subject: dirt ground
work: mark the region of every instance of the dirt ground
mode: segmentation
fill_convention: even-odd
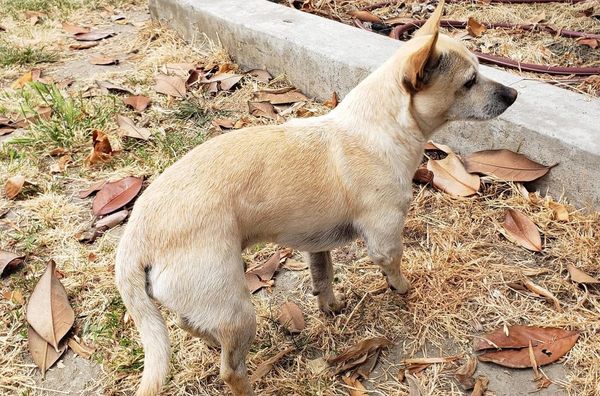
[[[28,183],[16,200],[0,195],[0,249],[26,255],[25,264],[0,280],[0,395],[133,395],[141,374],[143,356],[138,337],[114,286],[114,253],[123,225],[114,227],[91,243],[78,240],[94,221],[90,198],[79,198],[78,192],[99,180],[114,180],[131,175],[144,177],[146,185],[192,147],[225,132],[210,122],[224,117],[241,126],[279,122],[290,118],[324,114],[330,109],[309,99],[275,119],[250,115],[247,104],[256,89],[288,86],[284,76],[277,76],[267,84],[245,75],[232,92],[210,93],[192,89],[181,99],[156,93],[154,77],[160,73],[179,74],[176,64],[236,67],[221,48],[210,42],[185,43],[172,31],[151,21],[144,1],[114,0],[102,6],[80,0],[0,0],[0,52],[12,48],[23,49],[0,68],[0,116],[29,115],[40,104],[49,103],[53,110],[51,118],[0,137],[0,181],[23,174]],[[351,389],[338,377],[318,368],[322,361],[368,337],[385,336],[394,346],[384,349],[373,372],[362,381],[369,395],[470,395],[457,385],[453,372],[473,354],[473,340],[504,325],[554,326],[582,332],[576,346],[556,363],[542,368],[553,384],[537,391],[532,369],[511,369],[480,362],[476,374],[490,379],[486,395],[600,395],[600,299],[600,289],[577,285],[570,280],[565,266],[571,263],[592,276],[600,277],[600,213],[578,209],[557,198],[523,194],[522,186],[485,179],[483,190],[476,197],[456,199],[425,185],[414,185],[414,201],[406,225],[404,266],[414,288],[404,297],[391,292],[360,240],[334,251],[336,291],[345,295],[346,307],[338,316],[326,316],[317,309],[307,270],[278,270],[273,285],[252,295],[258,318],[257,338],[248,359],[251,373],[263,362],[289,346],[293,349],[254,385],[258,395],[347,395]],[[71,333],[96,350],[88,360],[69,351],[43,378],[28,353],[25,305],[48,260],[55,260],[76,316]],[[165,311],[173,345],[172,370],[164,395],[219,395],[228,392],[218,374],[219,354],[177,327],[174,316]],[[507,208],[519,209],[532,218],[542,233],[544,247],[541,253],[528,252],[503,236],[501,223]],[[67,48],[76,41],[60,26],[62,21],[117,33],[94,48],[76,51]],[[299,334],[289,335],[276,320],[279,306],[286,301],[296,302],[302,310],[307,325]],[[98,91],[96,80],[122,85],[153,100],[149,109],[138,113],[123,105],[123,93]],[[108,163],[91,166],[86,164],[94,128],[106,132],[116,153]],[[153,132],[148,142],[119,136],[115,116],[123,113]],[[459,355],[456,362],[429,365],[403,381],[404,358]],[[40,68],[47,84],[60,88],[49,98],[32,84],[13,89],[14,81],[33,68]],[[278,247],[263,243],[243,252],[247,266],[265,262]],[[552,292],[560,302],[560,311],[539,295],[514,287],[527,278]],[[99,66],[88,63],[93,53],[119,57],[119,65]],[[56,170],[58,159],[48,153],[63,146],[72,158],[67,168]],[[553,208],[556,201],[566,205],[569,221],[557,221]],[[25,11],[43,11],[35,25]],[[292,260],[303,262],[300,252],[293,252]],[[10,297],[17,290],[24,299]]]

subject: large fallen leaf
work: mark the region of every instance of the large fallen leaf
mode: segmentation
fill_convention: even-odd
[[[89,32],[81,33],[77,33],[73,35],[74,38],[79,41],[96,41],[108,38],[113,36],[116,34],[113,32],[91,31]]]
[[[278,121],[279,117],[275,111],[274,107],[271,103],[267,102],[254,102],[250,101],[248,104],[249,111],[251,115],[258,117],[264,117],[269,118]]]
[[[16,254],[11,252],[0,250],[0,275],[3,275],[5,270],[11,271],[15,269],[21,265],[24,261],[25,256]]]
[[[56,351],[48,342],[47,342],[30,326],[28,326],[28,339],[29,349],[34,362],[40,369],[43,377],[48,368],[58,361],[58,360],[67,349],[66,343],[61,343]]]
[[[9,178],[6,182],[4,188],[5,194],[8,199],[14,199],[22,190],[25,183],[25,177],[21,175],[17,175]]]
[[[469,17],[467,23],[467,30],[470,35],[474,37],[479,37],[487,30],[485,26],[474,18],[473,17]]]
[[[294,347],[288,347],[267,360],[260,364],[250,377],[250,382],[255,382],[259,380],[267,374],[279,360],[290,352],[294,350]]]
[[[504,329],[500,328],[475,342],[475,350],[479,351],[483,350],[496,349],[500,350],[486,352],[478,357],[480,361],[491,362],[507,367],[518,368],[532,367],[529,348],[531,342],[535,359],[539,366],[550,364],[565,355],[575,344],[579,336],[579,332],[566,330],[558,328],[550,328],[523,326],[508,326],[508,335],[506,335]]]
[[[551,168],[550,166],[545,166],[531,160],[524,155],[504,149],[498,150],[488,150],[476,152],[468,155],[463,159],[468,172],[473,173],[479,173],[493,176],[504,181],[527,182],[535,180],[545,175]]]
[[[251,273],[245,273],[245,282],[248,289],[251,294],[265,287],[271,287],[275,282],[271,280],[267,281],[263,281],[258,275]]]
[[[379,23],[383,23],[383,21],[377,16],[368,11],[360,10],[355,10],[357,11],[352,11],[349,13],[352,17],[357,19],[363,22]]]
[[[331,367],[335,367],[335,373],[338,374],[352,369],[364,363],[372,353],[375,353],[379,350],[391,346],[392,342],[386,338],[382,337],[373,337],[361,341],[348,349],[339,355],[335,357],[328,358],[327,361]]]
[[[119,127],[118,134],[121,136],[125,136],[144,140],[148,140],[151,135],[151,131],[146,128],[136,126],[133,121],[129,118],[125,116],[121,115],[117,115],[117,123]]]
[[[571,280],[577,283],[584,284],[600,284],[600,280],[594,278],[570,264],[568,264],[567,267]]]
[[[129,89],[120,85],[118,85],[108,81],[100,81],[96,80],[95,82],[98,87],[103,91],[106,93],[111,92],[123,93],[127,93],[133,95],[133,92]]]
[[[261,280],[266,281],[271,280],[274,274],[279,267],[282,256],[281,252],[282,251],[278,250],[263,264],[248,269],[247,273],[254,274],[258,276]]]
[[[439,160],[429,160],[427,163],[427,169],[433,173],[433,186],[442,191],[454,196],[469,196],[475,194],[479,190],[480,184],[480,180],[479,176],[468,173],[460,160],[454,153],[449,153],[446,158]]]
[[[249,71],[245,74],[247,74],[253,77],[259,81],[264,83],[268,83],[272,78],[272,77],[268,71],[261,69],[254,69]]]
[[[185,96],[187,91],[185,82],[181,77],[176,76],[159,75],[155,77],[156,86],[154,87],[156,92],[175,97],[181,98]]]
[[[55,351],[59,353],[59,342],[65,336],[72,326],[74,322],[74,312],[69,303],[66,291],[55,275],[55,262],[51,260],[48,264],[46,269],[36,285],[30,297],[27,307],[26,315],[27,321],[39,336],[54,347]]]
[[[354,376],[342,376],[342,380],[348,387],[348,392],[349,396],[368,396],[367,390],[364,386],[359,379]]]
[[[519,211],[512,209],[507,209],[503,226],[509,236],[518,244],[529,250],[539,252],[542,250],[542,245],[540,233],[536,226],[526,215]]]
[[[92,208],[94,214],[98,216],[108,214],[121,208],[133,200],[141,190],[143,179],[138,177],[130,176],[114,182],[106,183],[96,195],[93,201]]]
[[[289,333],[298,333],[302,331],[305,327],[305,322],[303,314],[301,310],[297,304],[288,301],[280,306],[278,320],[280,324],[286,328]]]
[[[204,79],[200,82],[204,84],[209,84],[216,83],[217,90],[226,91],[230,90],[242,79],[243,75],[236,74],[232,73],[220,73],[222,74],[217,74],[208,79]]]
[[[552,302],[556,310],[560,312],[562,309],[559,300],[548,290],[534,283],[528,279],[523,280],[523,284],[527,289],[536,294],[543,297]]]
[[[264,90],[255,92],[253,99],[259,102],[269,102],[274,105],[281,104],[285,104],[304,101],[308,101],[308,98],[304,94],[294,89],[292,90],[280,93]]]
[[[94,130],[92,136],[92,148],[90,153],[86,159],[86,163],[89,165],[94,165],[98,163],[109,161],[112,156],[112,148],[108,136],[103,132],[99,130]]]
[[[125,104],[131,107],[137,111],[140,112],[144,111],[148,106],[149,105],[151,100],[147,96],[139,95],[134,95],[123,99],[124,104]]]

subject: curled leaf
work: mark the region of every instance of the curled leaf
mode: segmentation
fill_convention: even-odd
[[[150,100],[151,99],[146,96],[140,95],[133,95],[123,99],[124,104],[125,104],[131,107],[137,111],[140,112],[144,111],[148,106],[150,104]]]
[[[267,360],[260,364],[250,377],[250,382],[255,382],[259,380],[267,374],[273,367],[275,363],[276,363],[282,358],[290,352],[295,349],[292,347],[288,347]]]
[[[11,252],[0,250],[0,275],[3,275],[5,270],[11,271],[15,269],[21,265],[24,261],[25,256],[16,254]]]
[[[368,11],[361,10],[358,10],[354,11],[350,11],[349,15],[363,22],[379,23],[383,23],[383,21],[377,16]]]
[[[508,235],[517,243],[527,249],[538,252],[542,251],[542,245],[540,233],[535,224],[524,214],[519,211],[512,209],[508,209],[506,213],[503,225]]]
[[[117,115],[117,123],[119,127],[118,132],[120,136],[125,136],[139,139],[144,140],[148,140],[152,134],[149,129],[137,126],[134,123],[131,119],[125,116],[121,115]]]
[[[110,160],[112,156],[112,148],[108,136],[103,132],[99,130],[94,130],[92,136],[92,142],[93,146],[90,153],[86,159],[86,163],[89,165],[96,165],[94,164],[105,162]]]
[[[11,200],[15,198],[22,190],[25,183],[25,177],[21,175],[17,175],[9,178],[6,182],[4,187],[6,197]]]
[[[532,292],[541,296],[552,302],[554,306],[557,311],[562,311],[559,300],[548,290],[538,285],[527,279],[522,282],[526,288]]]
[[[101,215],[106,215],[119,209],[126,205],[134,199],[140,191],[142,187],[142,178],[130,176],[114,182],[106,183],[96,195],[93,201],[92,208],[94,214],[98,216]]]
[[[487,30],[484,24],[483,24],[479,22],[474,18],[473,17],[469,17],[467,23],[467,30],[469,34],[470,35],[474,37],[479,37]]]
[[[439,160],[429,160],[427,164],[427,169],[433,173],[433,186],[442,191],[454,196],[469,196],[477,193],[480,186],[480,180],[479,176],[468,173],[460,160],[454,153],[449,153],[446,158]]]

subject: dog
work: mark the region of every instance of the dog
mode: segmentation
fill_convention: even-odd
[[[498,116],[516,101],[517,91],[479,75],[477,58],[457,41],[438,32],[443,4],[442,0],[431,17],[395,55],[355,87],[335,109],[323,116],[292,120],[280,125],[250,127],[216,137],[195,148],[161,174],[137,200],[117,251],[115,271],[117,285],[123,301],[139,331],[145,354],[143,375],[137,396],[150,396],[159,393],[169,368],[170,349],[167,328],[155,301],[179,315],[181,327],[221,349],[220,375],[235,396],[254,395],[247,373],[245,359],[255,335],[256,323],[255,314],[245,282],[242,250],[258,242],[273,242],[307,252],[314,294],[322,311],[334,313],[342,307],[332,288],[333,268],[329,251],[360,236],[365,240],[369,256],[381,269],[390,287],[405,294],[411,286],[401,270],[402,245],[401,234],[412,196],[412,177],[422,157],[424,145],[430,136],[447,122],[457,120],[486,120]]]

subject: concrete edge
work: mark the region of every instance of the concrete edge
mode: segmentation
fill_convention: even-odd
[[[193,41],[205,35],[224,46],[239,64],[247,68],[264,67],[275,75],[285,73],[291,82],[307,94],[320,99],[327,99],[334,90],[342,97],[367,75],[401,47],[401,42],[263,0],[202,0],[149,0],[152,17],[166,22],[187,39]],[[516,103],[498,119],[486,123],[464,122],[451,123],[436,135],[434,139],[450,144],[464,153],[491,148],[506,148],[523,153],[540,162],[547,164],[561,163],[536,184],[537,188],[550,191],[554,196],[564,195],[577,205],[600,209],[600,176],[595,171],[600,168],[600,100],[592,98],[536,81],[525,80],[517,75],[482,65],[482,74],[518,89],[520,95]]]

